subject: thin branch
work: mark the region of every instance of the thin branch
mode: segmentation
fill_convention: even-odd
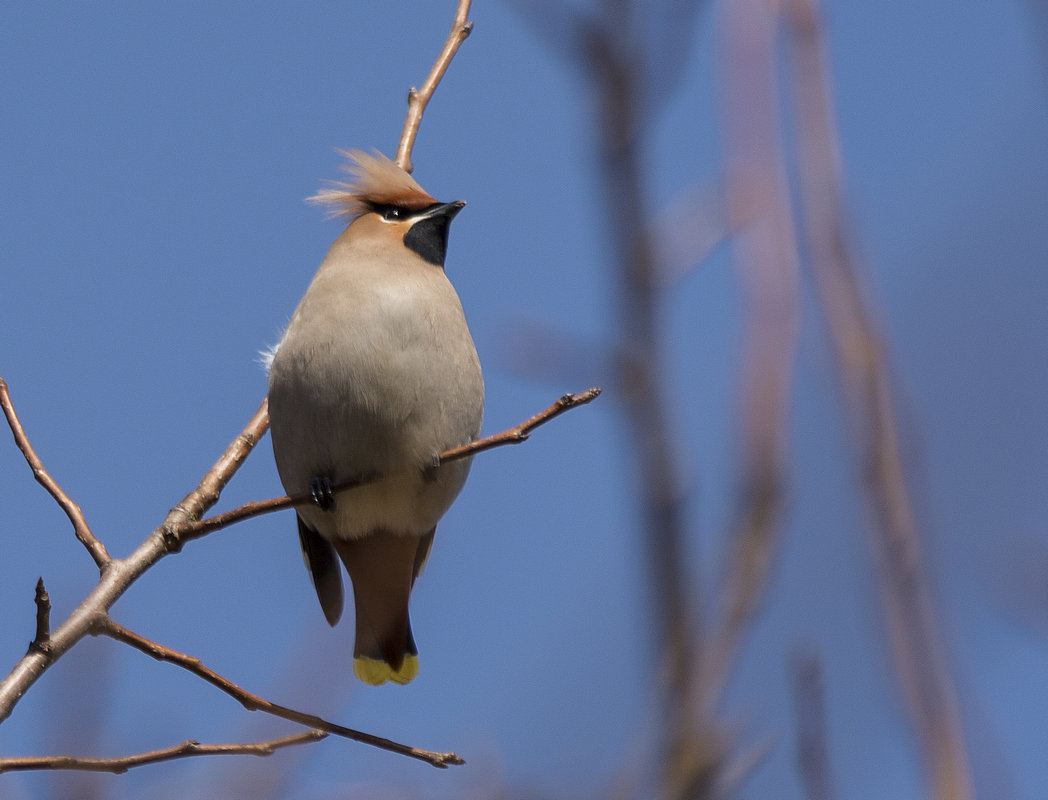
[[[36,630],[34,638],[30,645],[30,651],[35,650],[46,653],[50,648],[50,624],[49,620],[51,607],[50,600],[41,576],[36,586],[34,601],[37,609],[36,614]]]
[[[426,751],[329,722],[319,717],[276,704],[251,693],[206,667],[199,659],[173,650],[141,636],[107,618],[95,630],[96,635],[104,635],[128,645],[155,659],[179,666],[219,689],[235,699],[250,711],[258,710],[308,727],[395,753],[418,759],[440,768],[464,764],[464,760],[453,753],[439,753]]]
[[[590,402],[601,394],[602,388],[595,387],[578,394],[565,394],[548,408],[510,429],[443,452],[438,457],[438,462],[442,464],[461,459],[500,446],[520,443],[526,440],[534,429],[567,411]],[[314,502],[310,493],[249,502],[231,510],[208,518],[187,523],[172,531],[172,536],[176,537],[180,544],[200,537],[248,518]],[[364,478],[356,478],[338,482],[332,486],[332,491],[337,493],[381,480],[381,475],[371,475]]]
[[[87,550],[100,571],[106,569],[112,560],[103,544],[92,533],[80,508],[60,487],[44,467],[32,446],[19,420],[12,403],[6,381],[0,376],[0,404],[17,445],[31,468],[34,478],[45,488],[67,515],[73,527],[75,535]]]
[[[167,748],[129,756],[114,758],[86,758],[67,756],[10,758],[0,759],[0,773],[6,772],[40,770],[72,770],[121,774],[132,768],[182,758],[209,755],[242,755],[267,756],[279,749],[320,740],[329,734],[319,730],[310,730],[301,733],[256,743],[206,745],[192,740]]]
[[[413,171],[411,155],[424,112],[434,92],[459,48],[473,30],[473,24],[468,18],[472,0],[459,0],[452,28],[443,48],[421,88],[410,88],[408,96],[408,108],[394,162],[408,173]]]
[[[602,393],[602,388],[594,387],[578,394],[569,393],[562,396],[550,406],[517,426],[501,433],[495,434],[462,446],[444,451],[439,457],[439,463],[444,464],[504,445],[517,444],[526,441],[533,430],[563,413],[579,406],[588,404]]]

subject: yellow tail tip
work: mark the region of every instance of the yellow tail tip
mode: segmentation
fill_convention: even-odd
[[[417,655],[406,654],[399,670],[394,670],[390,664],[382,660],[366,657],[355,657],[353,663],[353,669],[355,677],[366,684],[374,686],[381,685],[389,681],[402,685],[408,683],[418,675],[419,665]]]

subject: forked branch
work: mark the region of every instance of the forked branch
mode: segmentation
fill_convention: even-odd
[[[272,702],[251,693],[213,671],[196,658],[173,650],[141,636],[107,618],[97,628],[96,633],[126,644],[155,659],[179,666],[221,690],[239,702],[249,711],[258,710],[308,727],[324,734],[332,734],[420,760],[440,768],[466,763],[454,753],[439,753],[423,750],[339,725],[325,720],[320,717],[295,710]],[[0,772],[4,761],[0,760]]]

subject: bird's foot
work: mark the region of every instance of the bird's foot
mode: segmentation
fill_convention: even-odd
[[[422,468],[421,471],[423,479],[427,482],[434,482],[437,478],[439,469],[441,465],[439,454],[434,454],[430,463]]]
[[[315,476],[310,483],[310,493],[315,504],[323,510],[328,511],[334,511],[335,501],[330,480],[327,476]]]

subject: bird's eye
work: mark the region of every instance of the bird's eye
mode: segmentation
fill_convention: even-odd
[[[401,220],[404,216],[404,210],[396,206],[386,206],[381,209],[381,214],[382,218],[388,221],[396,221]]]

